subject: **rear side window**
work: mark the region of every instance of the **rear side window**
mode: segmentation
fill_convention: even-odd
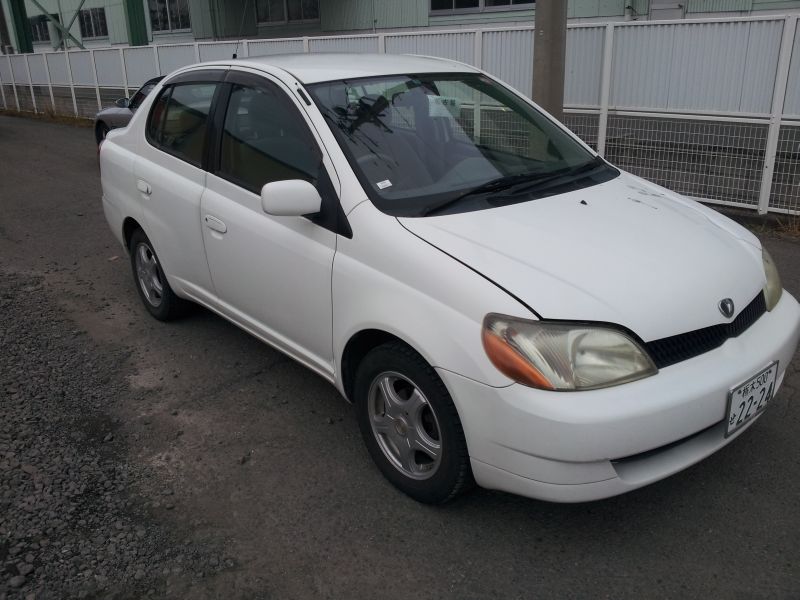
[[[168,87],[155,102],[149,116],[147,131],[148,141],[157,147],[196,166],[201,166],[206,140],[208,117],[215,92],[218,84],[211,82],[181,84]]]
[[[300,179],[316,184],[321,163],[321,154],[314,139],[305,122],[280,89],[265,82],[263,86],[251,87],[239,84],[233,85],[226,113],[222,137],[219,175],[257,194],[266,183],[283,180]]]

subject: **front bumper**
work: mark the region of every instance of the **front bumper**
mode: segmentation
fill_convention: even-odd
[[[454,399],[462,421],[476,481],[484,487],[503,490],[530,497],[561,502],[576,502],[600,499],[629,491],[667,477],[705,458],[739,436],[755,420],[727,439],[723,433],[728,391],[775,360],[779,360],[778,389],[800,338],[800,304],[785,291],[778,305],[737,338],[729,339],[719,348],[689,360],[665,368],[652,377],[616,387],[582,392],[554,392],[534,389],[516,384],[501,388],[493,388],[445,370],[438,370]]]

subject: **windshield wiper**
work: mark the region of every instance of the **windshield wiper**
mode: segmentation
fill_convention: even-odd
[[[521,186],[522,190],[514,190],[511,195],[515,195],[520,191],[529,189],[534,186],[538,186],[567,176],[571,176],[590,171],[606,163],[603,159],[598,156],[580,165],[573,167],[569,167],[546,173],[536,173],[518,174],[496,178],[436,205],[430,207],[423,211],[421,216],[428,216],[443,211],[467,198],[504,190]]]
[[[504,190],[524,182],[529,182],[541,176],[536,174],[520,174],[500,177],[489,181],[454,197],[426,209],[421,216],[427,216],[450,207],[467,198],[493,192]]]
[[[606,164],[602,158],[598,156],[584,163],[576,166],[558,170],[541,176],[525,185],[512,186],[516,188],[509,194],[501,197],[510,197],[527,192],[534,188],[539,189],[554,181],[562,179],[566,177],[574,177],[592,171],[601,166]]]

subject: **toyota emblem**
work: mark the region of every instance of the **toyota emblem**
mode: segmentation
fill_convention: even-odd
[[[732,318],[735,309],[733,300],[729,298],[725,298],[719,302],[718,307],[720,311],[726,318]]]

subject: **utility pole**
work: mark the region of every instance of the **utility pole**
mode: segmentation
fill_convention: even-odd
[[[567,0],[537,0],[535,7],[535,29],[533,71],[533,100],[560,121],[563,118],[566,43]]]

